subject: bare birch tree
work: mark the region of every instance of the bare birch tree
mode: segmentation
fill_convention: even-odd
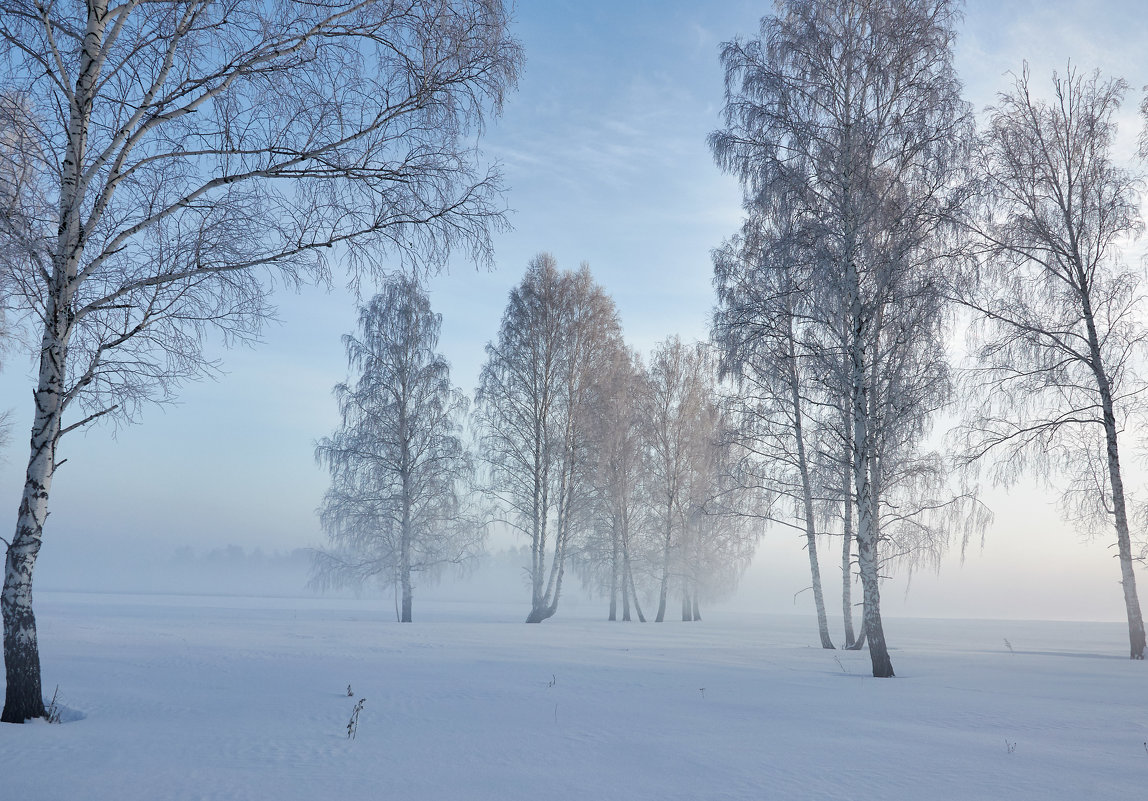
[[[433,574],[447,564],[458,564],[478,554],[484,531],[482,523],[466,511],[473,474],[473,461],[461,438],[461,423],[469,404],[465,395],[450,383],[448,362],[436,351],[442,319],[431,311],[429,299],[413,277],[396,276],[361,310],[358,335],[344,336],[349,367],[358,374],[357,380],[334,387],[342,422],[337,432],[317,443],[316,459],[330,469],[331,483],[319,511],[331,546],[314,554],[314,582],[321,586],[359,585],[370,578],[401,590],[400,622],[412,621],[413,576]]]
[[[793,197],[807,225],[816,226],[818,292],[834,301],[825,309],[824,326],[843,329],[848,381],[837,394],[851,405],[852,482],[856,500],[858,559],[864,596],[865,628],[875,677],[893,676],[880,613],[879,566],[882,425],[899,426],[927,415],[929,409],[900,409],[901,416],[883,413],[876,380],[885,372],[887,359],[902,359],[904,349],[929,348],[941,321],[934,317],[924,331],[912,327],[924,319],[911,313],[922,292],[940,289],[935,279],[942,268],[937,238],[949,207],[960,198],[952,192],[972,120],[951,63],[958,3],[953,0],[874,0],[870,2],[789,0],[777,3],[777,14],[763,18],[759,38],[725,44],[721,57],[726,71],[725,129],[712,134],[709,141],[720,166],[740,177],[750,203],[760,198]],[[897,332],[883,342],[882,331]]]
[[[801,306],[817,302],[812,286],[816,272],[808,262],[810,247],[802,240],[806,233],[795,209],[785,200],[754,210],[743,226],[743,232],[714,253],[715,282],[719,299],[714,321],[714,337],[722,352],[721,371],[737,380],[737,391],[732,398],[737,422],[734,426],[741,447],[753,456],[754,482],[778,498],[769,519],[799,530],[805,539],[821,647],[832,649],[818,557],[818,534],[815,489],[820,483],[815,473],[818,417],[829,405],[810,396],[806,384],[811,374],[810,355],[800,329],[811,326],[811,317]]]
[[[535,624],[556,614],[568,560],[578,534],[589,526],[593,508],[592,484],[596,455],[590,444],[588,410],[596,382],[602,378],[613,354],[622,348],[620,327],[614,303],[595,282],[586,264],[577,272],[561,272],[551,254],[534,257],[521,284],[512,291],[496,341],[487,344],[487,361],[482,370],[477,397],[476,422],[480,432],[480,456],[489,470],[488,490],[506,513],[505,522],[531,540],[531,609],[526,622]]]
[[[103,417],[135,420],[145,402],[170,398],[181,381],[203,373],[202,339],[214,330],[227,341],[253,338],[267,314],[266,287],[326,275],[326,253],[340,245],[354,261],[379,250],[413,266],[439,265],[452,248],[463,248],[482,260],[490,253],[489,226],[500,224],[499,175],[481,167],[467,136],[514,84],[521,57],[518,43],[508,35],[509,9],[499,0],[244,0],[172,2],[3,0],[0,4],[0,56],[9,67],[6,89],[22,99],[14,108],[35,136],[17,155],[35,178],[32,201],[0,219],[0,241],[20,250],[15,293],[32,341],[39,342],[35,410],[25,489],[7,552],[3,597],[7,689],[2,720],[16,722],[44,715],[31,591],[61,436]]]
[[[1145,658],[1145,629],[1136,588],[1127,497],[1121,454],[1124,432],[1148,385],[1138,371],[1147,343],[1141,274],[1122,265],[1120,243],[1142,231],[1135,176],[1113,163],[1111,151],[1116,115],[1128,86],[1123,81],[1082,74],[1070,67],[1064,76],[1053,74],[1050,99],[1033,97],[1027,67],[1016,77],[1011,89],[1000,94],[981,144],[980,161],[984,191],[982,213],[970,220],[980,245],[978,268],[959,296],[978,316],[971,335],[976,363],[970,374],[971,417],[964,432],[969,460],[992,454],[998,461],[997,477],[1008,480],[1033,467],[1057,468],[1071,479],[1065,502],[1084,518],[1109,521],[1115,534],[1132,659]]]
[[[644,475],[644,461],[641,416],[646,389],[644,369],[636,353],[624,347],[615,352],[597,386],[596,397],[588,413],[589,435],[596,455],[592,486],[594,494],[593,526],[586,543],[578,552],[578,562],[586,583],[604,591],[609,597],[608,620],[617,620],[620,599],[623,621],[631,621],[631,608],[644,623],[634,571],[639,554],[635,541],[643,526],[645,506],[642,502],[641,488]]]
[[[756,486],[743,480],[738,470],[740,439],[731,435],[733,421],[727,411],[728,405],[718,393],[715,383],[714,366],[711,361],[706,376],[709,389],[699,421],[698,446],[687,477],[688,512],[681,559],[683,621],[699,621],[702,600],[715,601],[727,596],[736,590],[742,574],[752,561],[760,534],[767,498]]]
[[[707,426],[715,370],[713,362],[703,343],[685,344],[675,335],[656,345],[650,359],[648,385],[643,416],[647,457],[647,486],[651,515],[651,533],[658,542],[658,608],[654,622],[664,622],[671,584],[688,596],[689,586],[685,578],[685,548],[691,517],[697,510],[690,495],[691,482],[708,456],[708,449],[717,435],[712,426]]]

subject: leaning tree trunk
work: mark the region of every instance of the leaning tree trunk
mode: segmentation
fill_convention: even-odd
[[[625,595],[625,587],[628,587],[629,593],[628,597],[632,598],[634,609],[639,621],[645,624],[646,620],[641,608],[631,565],[629,553],[627,549],[624,555],[624,565],[625,569],[624,584],[624,598],[628,596]],[[628,612],[629,605],[627,601],[627,615],[625,619],[629,621]]]
[[[818,558],[812,489],[804,440],[804,425],[801,396],[792,328],[792,313],[789,317],[788,362],[788,375],[793,431],[798,468],[801,482],[806,535],[806,546],[808,554],[821,645],[825,649],[834,649],[829,631]]]
[[[1117,533],[1118,553],[1122,577],[1122,585],[1130,638],[1130,655],[1132,659],[1144,659],[1146,643],[1145,627],[1137,593],[1124,488],[1118,446],[1118,428],[1115,415],[1111,385],[1103,364],[1099,338],[1095,327],[1092,309],[1089,298],[1084,296],[1084,314],[1089,337],[1093,369],[1101,400],[1109,476],[1112,494],[1112,510]]]
[[[3,620],[6,685],[5,703],[0,721],[14,723],[45,716],[36,627],[32,606],[33,568],[41,546],[43,527],[47,516],[48,498],[55,465],[55,452],[60,432],[65,350],[57,338],[46,332],[41,355],[38,388],[34,396],[36,410],[32,431],[25,487],[19,508],[16,533],[7,551],[2,595],[0,599]]]
[[[1118,551],[1130,641],[1130,655],[1132,659],[1145,659],[1146,638],[1145,627],[1137,592],[1125,498],[1118,452],[1116,430],[1114,418],[1110,426],[1109,413],[1106,409],[1105,422],[1110,478],[1113,494],[1113,508],[1117,531]]]

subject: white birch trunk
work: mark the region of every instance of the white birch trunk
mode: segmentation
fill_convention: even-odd
[[[864,603],[864,631],[868,641],[874,677],[892,677],[894,673],[885,640],[880,612],[878,534],[875,497],[872,476],[873,463],[870,424],[869,379],[865,358],[866,332],[860,293],[860,284],[854,263],[848,264],[852,288],[851,309],[854,328],[850,347],[853,412],[853,470],[858,516],[857,525],[858,559]]]
[[[0,608],[3,617],[6,684],[5,704],[0,721],[20,723],[44,715],[36,626],[32,606],[32,584],[35,562],[40,550],[64,407],[67,345],[70,334],[72,296],[75,292],[78,267],[84,248],[81,220],[83,193],[82,179],[93,87],[101,69],[100,53],[107,10],[106,0],[94,0],[87,5],[89,14],[69,117],[68,140],[61,176],[60,223],[47,302],[37,387],[34,393],[35,408],[25,486],[18,513],[15,534],[7,550]]]
[[[792,315],[789,319],[789,383],[793,420],[793,430],[796,447],[798,467],[801,481],[808,555],[820,638],[822,647],[826,649],[834,649],[829,631],[818,558],[812,489],[805,446],[801,396],[792,331]]]
[[[7,550],[1,605],[3,618],[6,691],[2,722],[17,723],[45,715],[42,691],[36,626],[32,606],[32,584],[34,565],[40,549],[55,461],[55,452],[60,430],[63,371],[66,349],[49,333],[45,333],[41,359],[39,381],[35,395],[36,407],[25,486],[19,509],[15,536]]]
[[[1102,360],[1099,338],[1089,297],[1086,293],[1082,298],[1084,315],[1089,338],[1090,354],[1101,400],[1108,470],[1112,494],[1112,509],[1117,535],[1118,555],[1121,572],[1121,579],[1130,639],[1130,658],[1140,660],[1145,658],[1146,638],[1145,627],[1137,592],[1124,487],[1118,447],[1118,431],[1110,382]]]

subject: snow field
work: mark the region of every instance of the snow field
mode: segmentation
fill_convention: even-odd
[[[1143,797],[1148,784],[1148,665],[1123,658],[1127,644],[1121,624],[892,620],[886,624],[898,679],[873,680],[866,653],[817,649],[814,619],[712,611],[702,623],[613,624],[589,617],[602,611],[586,605],[534,627],[521,623],[524,606],[424,604],[412,625],[396,625],[389,607],[373,602],[159,596],[44,594],[37,599],[46,694],[58,683],[72,723],[0,727],[0,770],[6,799],[535,799],[1095,799]],[[367,698],[355,740],[347,740],[346,725],[357,697]]]

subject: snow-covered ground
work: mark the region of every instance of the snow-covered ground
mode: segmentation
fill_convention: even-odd
[[[395,624],[390,608],[379,602],[43,593],[36,598],[47,695],[58,684],[68,723],[0,727],[0,797],[7,799],[499,799],[880,799],[1128,799],[1148,796],[1148,664],[1128,661],[1121,624],[895,620],[886,623],[898,679],[872,680],[866,653],[821,651],[812,620],[713,610],[701,624],[612,624],[590,617],[602,611],[584,604],[539,626],[524,626],[519,606],[424,603],[413,625]],[[346,722],[357,698],[366,698],[355,740],[347,740]]]

